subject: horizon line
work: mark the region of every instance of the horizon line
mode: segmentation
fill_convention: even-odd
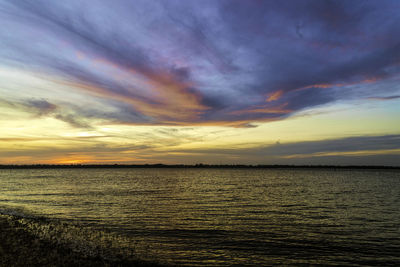
[[[161,163],[151,164],[82,164],[37,164],[0,164],[0,169],[27,169],[32,168],[36,169],[67,168],[271,168],[269,169],[278,168],[328,168],[351,169],[400,169],[400,166],[384,165],[321,165],[315,164],[307,165],[303,164],[301,165],[279,164],[206,164],[202,163],[192,164],[165,164]]]

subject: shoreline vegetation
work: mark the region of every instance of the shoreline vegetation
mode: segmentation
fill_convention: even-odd
[[[91,248],[82,246],[78,249],[70,244],[38,235],[29,230],[29,226],[36,223],[31,220],[17,216],[4,214],[0,213],[0,266],[94,266],[98,267],[103,266],[166,266],[154,262],[150,262],[139,260],[133,260],[109,251],[105,257],[104,252],[97,248],[94,250]]]
[[[254,165],[232,164],[231,165],[225,164],[216,164],[218,165],[204,164],[200,163],[200,164],[189,165],[181,164],[14,164],[6,164],[0,165],[0,169],[51,169],[74,168],[183,168],[217,168],[240,169],[387,169],[400,170],[400,166],[386,166],[364,165]]]

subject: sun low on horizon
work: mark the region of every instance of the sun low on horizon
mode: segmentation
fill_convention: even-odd
[[[0,164],[221,164],[377,165],[400,166],[400,0],[370,1],[278,1],[198,0],[128,1],[122,0],[56,1],[0,0],[0,147]]]

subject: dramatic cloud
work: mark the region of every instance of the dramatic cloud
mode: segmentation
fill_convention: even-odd
[[[22,0],[14,1],[0,0],[0,20],[2,27],[0,34],[0,57],[1,67],[36,73],[60,88],[70,88],[97,103],[101,102],[111,110],[104,111],[75,103],[70,97],[71,91],[65,90],[58,93],[64,100],[64,114],[57,113],[55,117],[78,127],[90,127],[78,117],[95,118],[123,124],[156,125],[215,125],[247,127],[258,121],[273,121],[286,118],[299,111],[320,105],[346,100],[398,96],[400,88],[392,85],[400,74],[400,3],[396,1],[283,1],[194,1],[132,1],[116,0],[111,2],[98,0],[65,2],[44,0],[32,1]],[[54,113],[56,107],[41,100],[26,103],[42,115]]]

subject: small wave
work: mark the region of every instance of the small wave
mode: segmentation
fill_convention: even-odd
[[[0,208],[0,215],[10,216],[22,218],[31,219],[35,218],[35,216],[31,214],[29,214],[19,209],[10,209]]]

